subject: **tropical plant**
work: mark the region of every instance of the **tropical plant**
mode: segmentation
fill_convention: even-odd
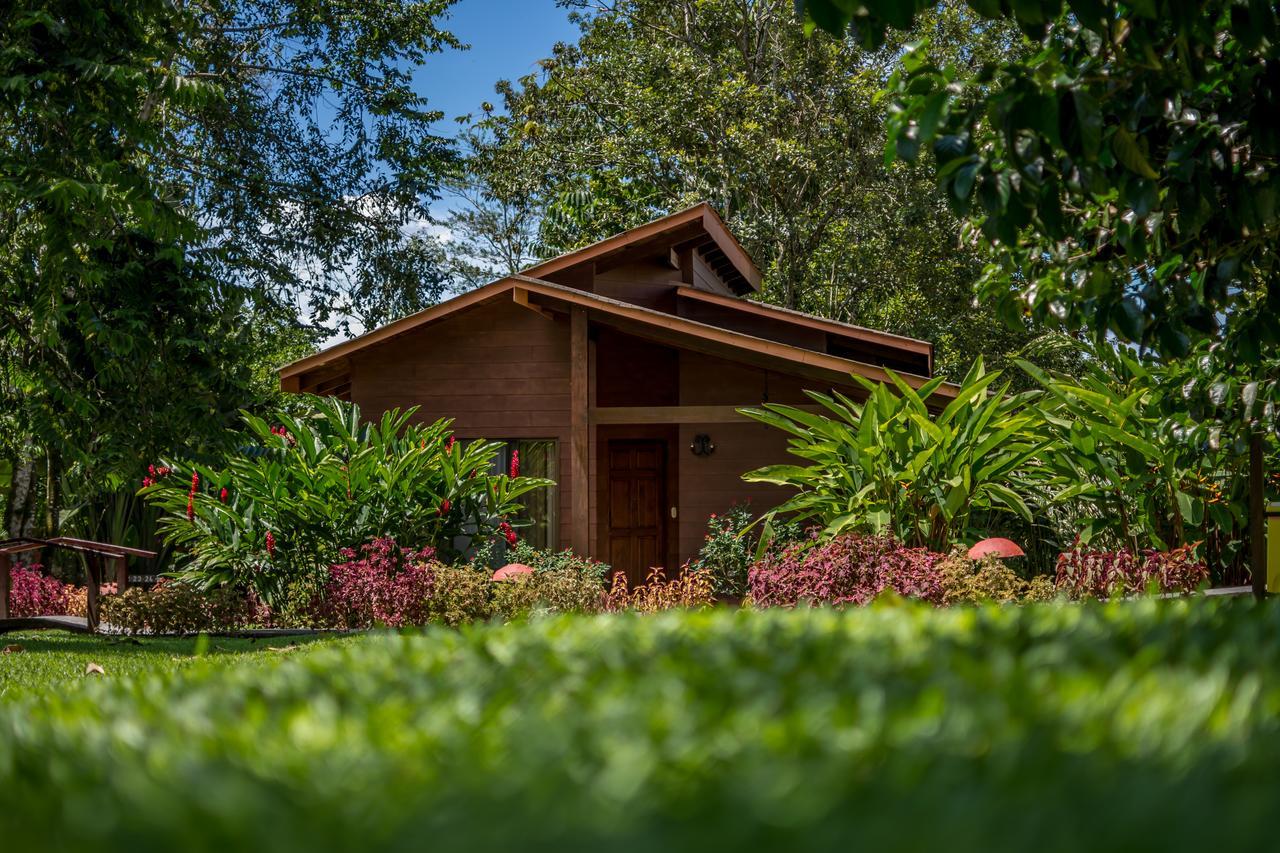
[[[363,421],[358,406],[332,398],[309,397],[302,413],[277,412],[272,422],[244,412],[245,435],[241,452],[230,457],[222,467],[174,460],[155,469],[144,482],[143,494],[167,513],[159,525],[162,536],[178,550],[178,576],[201,587],[233,584],[252,589],[267,604],[276,604],[289,582],[324,581],[328,567],[340,561],[342,549],[356,547],[372,539],[391,538],[407,549],[433,548],[442,555],[456,555],[500,529],[510,531],[523,494],[552,484],[547,480],[490,473],[502,445],[489,441],[455,442],[446,419],[425,425],[411,423],[417,409],[391,410],[375,422]]]
[[[992,554],[977,560],[968,557],[964,548],[958,547],[937,564],[942,590],[941,604],[946,605],[1046,600],[1053,598],[1056,594],[1053,579],[1045,575],[1037,575],[1029,580],[1024,579],[999,557]]]
[[[972,525],[976,512],[1010,512],[1030,522],[1031,514],[1024,496],[1040,473],[1037,459],[1055,443],[1036,434],[1037,417],[1030,406],[1039,392],[1008,395],[1009,381],[991,390],[1000,372],[986,372],[979,358],[936,418],[930,410],[930,399],[945,381],[938,377],[915,389],[890,370],[888,383],[875,383],[856,375],[852,378],[868,391],[866,402],[857,403],[840,393],[805,392],[832,413],[833,417],[778,403],[740,410],[746,415],[790,433],[789,453],[812,464],[768,466],[743,475],[745,480],[793,487],[799,492],[764,516],[767,523],[779,517],[820,522],[822,536],[828,538],[849,531],[892,534],[905,544],[945,551],[955,540],[975,537],[980,532]]]
[[[1056,587],[1072,597],[1105,599],[1115,596],[1131,596],[1149,593],[1164,594],[1175,593],[1188,594],[1208,584],[1210,575],[1207,565],[1196,557],[1193,546],[1187,545],[1167,551],[1148,549],[1136,552],[1127,548],[1116,551],[1089,551],[1074,549],[1060,555],[1057,566]]]
[[[201,590],[190,584],[163,579],[151,589],[133,587],[121,594],[108,596],[102,600],[101,619],[116,629],[128,634],[189,634],[217,631],[230,631],[246,627],[253,620],[254,604],[240,591],[232,589]]]
[[[685,571],[709,571],[713,584],[713,590],[718,597],[734,599],[743,597],[747,593],[748,572],[757,551],[771,548],[779,549],[800,540],[803,535],[799,525],[775,521],[768,529],[768,541],[761,542],[761,530],[755,526],[753,512],[747,504],[734,504],[724,513],[710,515],[707,522],[707,532],[697,555],[686,564]]]
[[[583,573],[570,568],[535,571],[531,574],[519,574],[501,581],[491,582],[491,592],[494,615],[506,621],[527,617],[534,614],[545,615],[556,613],[587,613],[598,612],[604,604],[606,592],[601,580],[590,573]]]
[[[27,617],[68,614],[72,609],[76,588],[42,572],[42,566],[36,563],[31,565],[13,567],[10,571],[10,584],[8,592],[8,612],[13,617]]]
[[[428,603],[433,591],[433,550],[429,548],[419,551],[401,548],[393,539],[385,538],[366,543],[358,549],[344,549],[342,555],[345,561],[329,568],[327,583],[312,602],[309,615],[311,624],[348,630],[387,627],[419,626],[426,623]]]
[[[1024,360],[1017,363],[1047,391],[1039,406],[1046,428],[1059,439],[1059,451],[1042,455],[1042,463],[1056,476],[1048,485],[1054,504],[1084,511],[1077,525],[1079,542],[1086,545],[1097,537],[1135,549],[1152,547],[1171,548],[1203,537],[1205,527],[1230,530],[1243,523],[1243,509],[1229,500],[1219,480],[1226,467],[1225,456],[1207,443],[1190,443],[1176,421],[1170,419],[1171,409],[1185,402],[1180,398],[1170,402],[1161,364],[1144,360],[1126,348],[1104,344],[1090,349],[1077,378],[1046,371]]]
[[[514,545],[506,549],[507,562],[527,565],[537,572],[569,573],[579,575],[603,586],[610,568],[607,564],[592,558],[579,556],[569,548],[558,551],[537,548],[522,539]]]

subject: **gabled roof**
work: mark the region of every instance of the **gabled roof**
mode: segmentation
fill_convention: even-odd
[[[877,381],[886,381],[888,377],[883,367],[764,339],[523,275],[513,275],[292,363],[279,371],[283,380],[323,368],[360,351],[439,321],[483,302],[508,295],[515,301],[544,309],[563,310],[570,307],[585,308],[593,319],[656,340],[750,363],[763,364],[838,384],[852,373]],[[925,383],[927,378],[905,374],[902,378],[915,388]],[[937,393],[941,396],[954,396],[955,387],[944,385]]]
[[[712,206],[704,201],[693,206],[525,269],[521,274],[536,278],[542,278],[589,261],[599,263],[636,246],[668,240],[683,243],[695,242],[711,264],[737,293],[758,291],[762,281],[761,273]]]

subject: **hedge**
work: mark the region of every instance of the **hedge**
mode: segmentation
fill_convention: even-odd
[[[0,704],[0,835],[10,849],[204,851],[429,850],[962,850],[1013,851],[1275,849],[1280,777],[1280,607],[1249,602],[1194,600],[937,609],[909,604],[854,610],[734,611],[558,617],[526,624],[392,634],[302,652],[271,667],[194,666],[148,678],[77,684],[67,691]]]

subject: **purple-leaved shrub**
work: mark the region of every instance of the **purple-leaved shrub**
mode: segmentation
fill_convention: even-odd
[[[902,596],[940,604],[943,598],[942,578],[938,566],[945,556],[920,548],[905,547],[891,537],[845,534],[826,542],[800,543],[766,556],[752,566],[747,580],[751,599],[756,606],[793,606],[803,603],[843,605],[848,604],[865,605],[887,588]]]
[[[1136,553],[1128,549],[1113,551],[1093,551],[1073,550],[1062,553],[1057,560],[1056,587],[1074,598],[1095,598],[1104,599],[1114,596],[1141,595],[1152,589],[1160,593],[1191,593],[1209,580],[1208,566],[1194,556],[1194,546],[1187,545],[1168,551],[1146,550]]]
[[[68,614],[75,587],[43,574],[39,564],[32,564],[27,567],[13,567],[11,571],[11,584],[9,594],[9,612],[12,617],[30,617]]]

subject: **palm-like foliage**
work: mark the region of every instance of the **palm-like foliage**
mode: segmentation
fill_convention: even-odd
[[[291,581],[317,578],[340,557],[340,550],[388,536],[409,549],[430,546],[446,554],[490,535],[496,522],[521,510],[518,499],[529,491],[551,485],[550,481],[491,473],[500,445],[496,442],[453,442],[447,419],[422,426],[410,423],[416,410],[391,410],[376,422],[361,421],[359,407],[331,398],[311,398],[311,411],[301,417],[278,412],[273,423],[245,413],[247,433],[242,451],[220,468],[184,462],[166,463],[173,473],[142,491],[148,500],[167,512],[160,524],[162,534],[179,552],[180,576],[205,587],[234,584],[252,588],[270,604]],[[192,490],[192,474],[198,475],[198,485]]]
[[[979,358],[963,381],[955,397],[934,418],[927,401],[945,381],[936,377],[916,390],[889,370],[890,385],[853,377],[869,394],[864,404],[840,394],[807,393],[835,417],[780,404],[741,410],[744,414],[790,433],[790,452],[811,464],[770,466],[747,473],[743,479],[795,487],[799,492],[765,516],[788,515],[799,521],[814,520],[822,524],[824,537],[847,531],[891,532],[904,543],[944,550],[951,542],[976,535],[971,521],[978,511],[1010,512],[1030,521],[1030,512],[1024,498],[1028,482],[1038,475],[1037,457],[1053,443],[1036,435],[1037,418],[1028,405],[1039,392],[1008,395],[1009,382],[990,390],[1000,373],[987,373]]]

